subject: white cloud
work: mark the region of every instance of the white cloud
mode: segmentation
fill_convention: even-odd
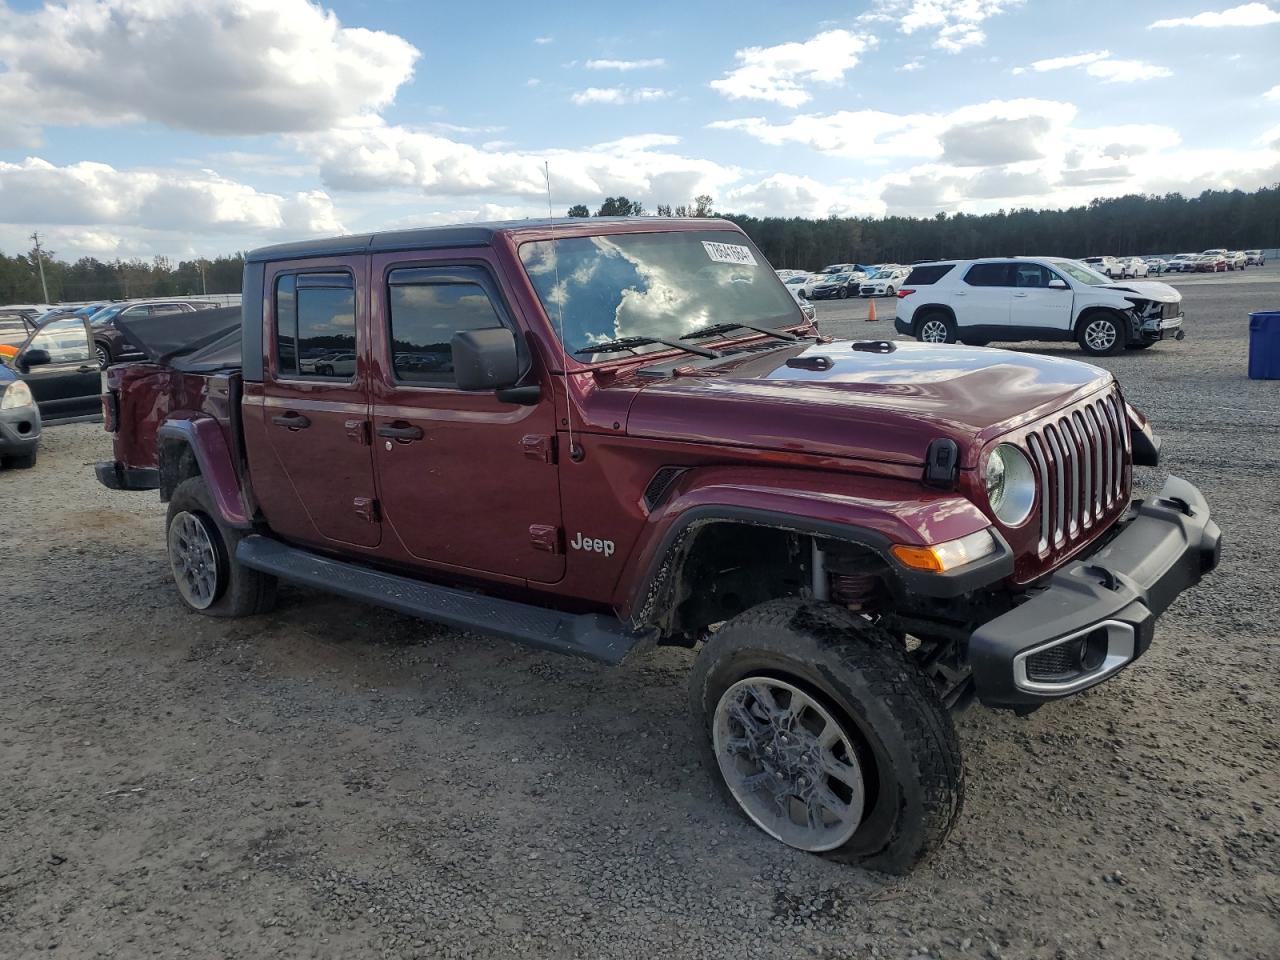
[[[1043,59],[1034,62],[1030,65],[1030,69],[1036,72],[1045,72],[1082,66],[1111,58],[1111,53],[1105,50],[1074,55]],[[1024,72],[1024,68],[1015,68],[1015,73]]]
[[[648,102],[664,99],[670,96],[670,91],[657,88],[628,88],[620,87],[604,88],[590,87],[571,94],[570,101],[577,105],[599,104],[612,105],[619,105],[631,103]]]
[[[983,44],[987,38],[981,26],[985,21],[1021,4],[1023,0],[879,0],[875,11],[859,19],[866,21],[896,21],[901,32],[909,35],[922,31],[934,33],[933,47],[952,53]]]
[[[425,197],[479,197],[490,202],[501,202],[506,198],[545,198],[544,161],[550,162],[553,191],[558,203],[588,202],[619,193],[648,203],[675,202],[704,193],[715,194],[741,177],[738,169],[708,160],[684,156],[670,150],[678,138],[655,134],[634,136],[577,150],[488,151],[424,131],[381,123],[292,136],[292,142],[318,165],[321,179],[330,189],[355,191],[412,190]]]
[[[1086,73],[1105,82],[1118,82],[1125,83],[1173,76],[1172,71],[1167,68],[1137,60],[1110,59],[1091,63],[1086,68]]]
[[[1206,11],[1193,16],[1157,20],[1148,26],[1151,28],[1195,27],[1199,28],[1254,27],[1280,23],[1280,12],[1261,2],[1251,2],[1220,11]]]
[[[782,123],[771,123],[760,117],[712,122],[711,128],[740,130],[772,146],[796,142],[826,153],[861,159],[914,158],[937,158],[964,165],[1014,162],[1041,155],[1040,141],[1067,126],[1075,117],[1076,109],[1072,104],[1053,101],[1027,99],[973,104],[945,114],[895,114],[874,110],[842,111],[826,115],[800,115]]]
[[[1013,74],[1023,74],[1030,70],[1036,72],[1046,72],[1083,67],[1086,73],[1105,82],[1131,82],[1171,76],[1173,72],[1166,68],[1137,60],[1114,59],[1108,50],[1044,59],[1033,62],[1028,68],[1018,67],[1013,70]]]
[[[118,170],[106,164],[87,162],[56,166],[36,157],[17,163],[0,162],[0,222],[19,224],[37,223],[92,228],[109,226],[205,234],[246,233],[258,236],[292,237],[339,233],[343,229],[328,195],[321,191],[299,192],[287,195],[267,193],[207,170],[192,173],[143,170]]]
[[[1280,100],[1280,83],[1270,89],[1266,93],[1262,94],[1264,98],[1270,100]]]
[[[915,57],[895,68],[898,72],[914,72],[923,69],[924,65],[923,58],[919,57]]]
[[[403,38],[384,32],[342,27],[334,14],[304,0],[206,0],[199,5],[177,0],[70,0],[64,5],[47,5],[25,14],[0,4],[0,130],[8,129],[10,141],[29,146],[40,141],[40,125],[107,125],[147,121],[213,134],[245,134],[322,129],[384,108],[411,75],[419,52]]]
[[[533,42],[537,45],[547,45],[554,42],[554,37],[550,36],[539,36],[534,38]]]
[[[755,99],[796,107],[812,98],[805,85],[816,83],[840,83],[846,72],[856,66],[862,54],[876,44],[875,37],[856,35],[844,30],[831,30],[818,34],[805,42],[788,42],[769,47],[750,47],[736,51],[735,58],[740,65],[720,79],[712,81],[710,86],[731,99]]]
[[[664,58],[651,58],[649,59],[628,60],[608,59],[590,59],[585,62],[585,68],[591,70],[614,70],[625,72],[642,69],[662,68],[665,64]]]

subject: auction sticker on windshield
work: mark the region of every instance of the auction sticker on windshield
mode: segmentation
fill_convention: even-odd
[[[711,260],[724,263],[755,266],[756,262],[750,248],[745,246],[705,241],[701,241]]]

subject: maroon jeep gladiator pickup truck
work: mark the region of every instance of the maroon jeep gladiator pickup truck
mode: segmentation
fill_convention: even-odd
[[[651,643],[700,647],[691,678],[691,705],[712,766],[741,810],[766,833],[791,846],[888,871],[905,871],[945,840],[962,807],[963,769],[950,711],[971,701],[1024,711],[1099,684],[1148,650],[1158,614],[1218,563],[1220,534],[1198,489],[1175,477],[1147,499],[1131,500],[1132,466],[1156,464],[1159,442],[1108,372],[1082,362],[958,345],[836,341],[821,335],[746,236],[727,221],[591,218],[420,229],[269,246],[247,256],[242,312],[212,311],[185,343],[173,322],[139,321],[131,331],[151,360],[110,368],[104,406],[116,460],[97,465],[99,479],[113,489],[157,489],[168,504],[167,548],[179,595],[190,608],[215,617],[259,614],[270,608],[280,579],[427,618],[613,664]]]

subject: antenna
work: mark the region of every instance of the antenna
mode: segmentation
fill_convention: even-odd
[[[566,346],[563,313],[563,301],[564,293],[560,288],[560,281],[558,269],[558,252],[556,232],[556,221],[553,212],[549,162],[544,161],[544,174],[546,185],[554,270],[555,285],[560,344],[562,357],[562,370],[566,407],[566,421],[568,436],[569,457],[574,462],[580,462],[584,456],[584,451],[575,444],[573,433],[573,401],[570,391],[567,344]]]

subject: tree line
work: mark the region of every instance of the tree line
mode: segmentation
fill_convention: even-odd
[[[908,263],[926,259],[1034,254],[1079,257],[1105,254],[1123,256],[1197,251],[1214,247],[1240,249],[1280,247],[1280,183],[1254,191],[1209,190],[1190,198],[1177,193],[1096,199],[1087,205],[1063,209],[1021,209],[984,214],[940,213],[932,217],[831,217],[820,219],[716,214],[711,196],[701,195],[686,205],[657,204],[655,216],[698,217],[723,216],[740,226],[776,268],[816,269],[832,262]],[[103,261],[89,256],[69,263],[44,250],[43,265],[51,302],[240,293],[244,254],[237,253],[208,260],[172,261],[168,258]],[[14,256],[0,255],[0,304],[44,301],[35,250]],[[569,217],[647,215],[643,205],[622,196],[607,198],[594,212],[581,203],[568,209]]]
[[[45,250],[42,255],[49,302],[112,300],[149,297],[188,296],[241,292],[244,255],[237,253],[208,260],[172,261],[166,257],[156,257],[149,261],[138,259],[106,261],[87,256],[71,263],[57,258],[56,252]],[[10,257],[0,252],[0,304],[44,302],[36,251]]]

